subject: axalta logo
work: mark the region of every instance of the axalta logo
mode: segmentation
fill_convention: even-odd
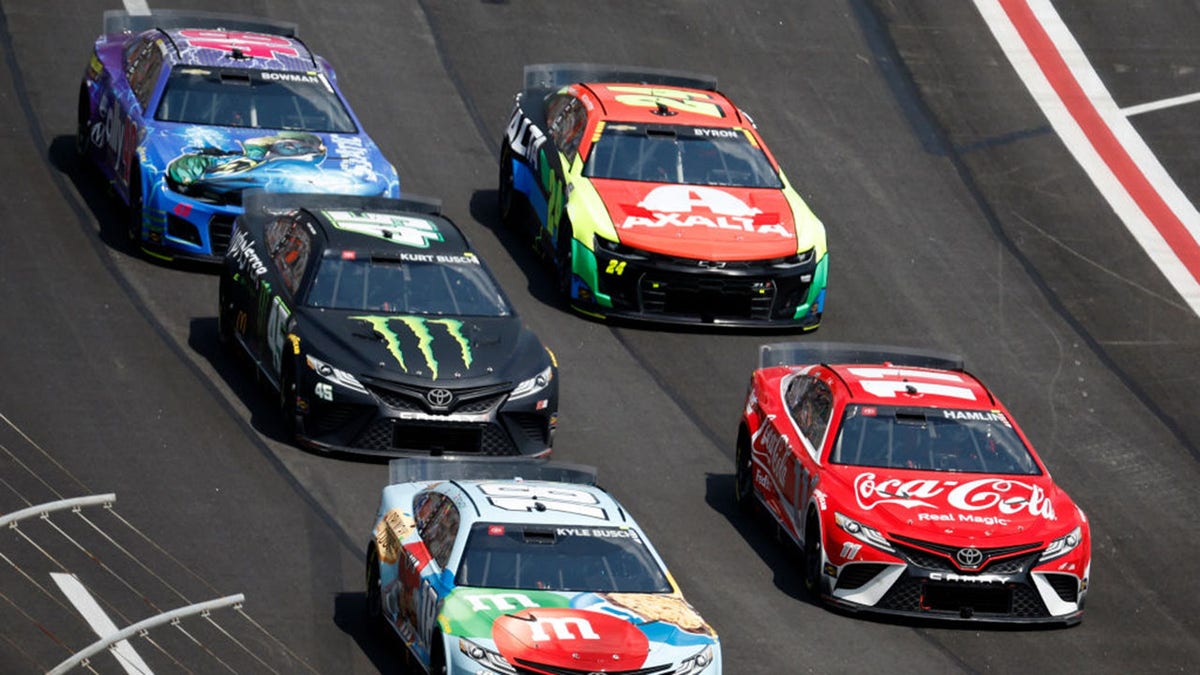
[[[790,239],[795,238],[791,231],[774,216],[767,218],[760,209],[750,206],[733,194],[716,188],[692,185],[664,185],[652,189],[636,206],[650,215],[629,215],[618,225],[621,229],[644,228],[702,228],[737,231]]]
[[[1040,486],[1004,478],[984,478],[960,484],[956,481],[944,481],[933,479],[916,479],[904,481],[894,478],[879,480],[874,473],[868,472],[859,475],[855,480],[855,497],[860,508],[870,510],[881,504],[892,504],[906,508],[924,507],[937,509],[938,505],[927,501],[945,494],[944,503],[952,509],[964,512],[995,510],[1002,515],[1013,515],[1025,510],[1030,515],[1048,520],[1056,520],[1053,504]]]
[[[325,214],[336,228],[365,235],[416,248],[428,248],[431,241],[444,241],[444,237],[434,222],[428,219],[392,214],[355,211],[324,211]]]
[[[431,319],[426,317],[400,315],[402,316],[355,316],[350,319],[367,322],[385,341],[389,351],[395,358],[404,372],[409,372],[400,335],[392,328],[396,324],[402,324],[417,340],[417,348],[431,374],[431,379],[438,379],[440,364],[433,351],[434,336],[431,327],[438,327],[457,343],[464,368],[469,368],[473,361],[472,351],[469,343],[462,331],[463,322],[453,319]]]

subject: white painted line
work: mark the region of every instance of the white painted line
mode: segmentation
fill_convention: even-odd
[[[1140,245],[1194,312],[1200,315],[1200,214],[1177,186],[1117,106],[1049,0],[973,0],[1012,65],[1063,142]]]
[[[115,633],[119,630],[89,592],[73,574],[51,573],[52,578],[101,639]],[[128,674],[132,675],[152,675],[152,671],[136,652],[128,641],[123,640],[114,644],[111,651]]]
[[[1127,107],[1120,111],[1126,116],[1131,116],[1200,101],[1200,93],[1195,93]]]
[[[151,14],[147,0],[123,0],[123,4],[127,12],[132,15],[147,15]]]

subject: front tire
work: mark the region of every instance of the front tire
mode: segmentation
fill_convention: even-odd
[[[810,513],[808,517],[808,523],[805,529],[804,564],[804,581],[805,587],[815,602],[820,603],[822,591],[821,584],[823,549],[819,521],[815,513]]]
[[[498,209],[501,222],[506,227],[512,228],[516,227],[515,210],[515,191],[512,167],[512,154],[506,142],[501,150],[498,185]]]
[[[573,270],[572,252],[573,246],[573,232],[569,221],[564,217],[559,226],[558,237],[556,243],[556,269],[560,294],[569,304],[572,300]]]
[[[435,632],[430,643],[430,675],[447,675],[447,669],[444,640],[440,632]]]
[[[279,381],[279,407],[282,420],[284,437],[289,442],[294,441],[297,429],[297,392],[295,372],[290,359],[285,361],[282,365]]]
[[[133,166],[130,172],[130,179],[127,230],[127,237],[135,251],[140,247],[143,240],[143,202],[140,166]]]

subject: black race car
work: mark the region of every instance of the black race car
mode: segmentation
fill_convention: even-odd
[[[220,281],[219,332],[223,342],[246,352],[277,391],[287,430],[303,445],[319,449],[395,456],[455,454],[494,455],[545,455],[550,451],[558,406],[557,365],[553,355],[523,323],[490,272],[459,229],[440,213],[437,202],[348,196],[279,194],[247,191],[244,212],[236,222]]]

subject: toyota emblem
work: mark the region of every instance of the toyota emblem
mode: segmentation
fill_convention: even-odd
[[[962,567],[967,568],[977,568],[983,562],[983,555],[981,551],[974,547],[967,547],[959,550],[956,554],[956,558]]]
[[[445,408],[453,401],[453,395],[451,391],[443,388],[436,388],[427,392],[426,399],[432,406],[439,408]]]

